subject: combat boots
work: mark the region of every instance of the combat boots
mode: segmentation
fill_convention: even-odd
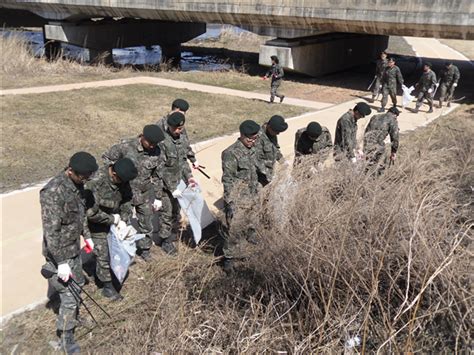
[[[123,300],[123,296],[118,293],[112,283],[113,282],[105,282],[102,291],[102,295],[107,298],[108,298],[113,301]]]
[[[280,103],[282,103],[285,97],[283,94],[280,98]]]
[[[169,239],[164,239],[161,245],[162,250],[167,254],[170,255],[175,255],[177,252],[176,248],[173,242],[169,241],[167,240]]]
[[[428,113],[433,113],[433,109],[431,106],[427,112]]]
[[[379,108],[377,111],[380,113],[381,113],[385,112],[385,108],[383,107]]]
[[[228,276],[232,275],[235,271],[234,267],[234,263],[232,259],[228,258],[224,258],[222,265],[223,270]]]
[[[74,335],[74,330],[70,329],[72,330],[66,330],[62,332],[61,331],[60,339],[61,349],[64,350],[67,355],[72,354],[79,354],[80,352],[80,346],[75,342]]]

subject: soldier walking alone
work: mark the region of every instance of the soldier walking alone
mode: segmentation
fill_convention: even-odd
[[[275,96],[280,99],[280,103],[284,101],[285,96],[278,93],[278,89],[282,82],[283,76],[284,78],[284,73],[283,69],[279,63],[279,58],[276,56],[271,56],[272,65],[271,67],[263,78],[265,80],[271,76],[270,104],[274,102]]]

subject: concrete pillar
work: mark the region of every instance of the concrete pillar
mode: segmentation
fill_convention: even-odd
[[[271,55],[277,55],[284,69],[313,76],[318,76],[344,70],[353,67],[369,63],[375,59],[379,53],[387,48],[388,44],[388,36],[368,35],[362,35],[346,33],[329,33],[308,38],[290,39],[277,39],[269,41],[260,47],[259,64],[268,66],[271,65]]]
[[[60,55],[61,57],[61,42],[53,40],[49,40],[46,38],[44,28],[43,29],[44,53],[45,58],[50,61],[52,60],[56,60]]]
[[[89,54],[89,62],[93,64],[100,64],[111,65],[113,64],[113,60],[112,49],[107,50],[101,49],[88,48]]]
[[[161,58],[161,62],[164,63],[170,62],[171,65],[176,67],[177,66],[179,67],[181,59],[181,44],[179,43],[177,44],[171,45],[161,46],[161,51],[162,55]]]

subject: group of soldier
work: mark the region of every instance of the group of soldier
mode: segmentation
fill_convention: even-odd
[[[157,122],[145,126],[139,135],[119,142],[102,154],[103,166],[99,168],[96,158],[86,152],[78,152],[71,157],[67,167],[47,183],[40,193],[43,228],[43,254],[47,260],[42,270],[49,270],[48,277],[51,286],[59,293],[60,305],[57,321],[57,332],[61,346],[68,353],[79,352],[79,347],[74,338],[79,304],[78,293],[85,282],[82,269],[80,236],[96,257],[96,277],[102,286],[102,296],[117,301],[123,297],[114,286],[110,265],[110,257],[107,237],[113,225],[120,231],[130,225],[134,210],[137,222],[137,232],[146,236],[137,242],[137,254],[146,261],[151,261],[153,218],[156,213],[159,223],[157,243],[166,254],[175,255],[176,227],[180,218],[179,199],[183,194],[177,187],[182,179],[190,188],[198,185],[191,170],[201,168],[192,149],[185,127],[186,114],[190,106],[184,99],[177,99],[172,104],[171,111]],[[234,217],[246,200],[251,206],[261,188],[272,182],[276,162],[285,162],[278,143],[278,135],[289,127],[282,116],[274,115],[262,126],[251,120],[240,123],[240,137],[222,153],[225,223],[222,231],[224,243],[222,265],[227,274],[233,274],[235,256],[234,247],[242,241],[230,232]],[[333,143],[329,130],[314,121],[297,131],[295,138],[295,165],[300,164],[305,155],[314,155],[322,162],[332,151],[336,161],[348,160],[354,163],[363,156],[356,149],[357,120],[371,114],[370,105],[360,102],[338,120]],[[388,134],[392,140],[390,160],[395,160],[398,147],[398,131],[395,89],[396,82],[403,83],[401,74],[393,59],[387,61],[383,53],[377,67],[377,81],[373,94],[375,99],[381,84],[384,97],[381,111],[383,111],[389,94],[394,104],[386,113],[372,117],[365,132],[363,157],[372,165],[378,165],[378,172],[383,171],[381,159],[385,151],[384,141]],[[459,78],[458,70],[449,63],[442,77],[440,105],[445,100],[446,91],[450,98]],[[265,77],[272,77],[271,102],[276,95],[282,102],[285,97],[276,92],[284,74],[277,57],[272,57],[272,67]],[[437,84],[428,64],[420,82],[421,89],[419,101],[433,93],[427,88]],[[255,229],[250,222],[242,234],[251,245],[258,242]],[[71,289],[71,278],[80,289]]]
[[[429,113],[433,112],[433,101],[438,87],[440,88],[439,103],[438,107],[441,108],[446,101],[449,108],[453,98],[454,92],[460,78],[460,73],[457,67],[448,61],[444,66],[440,73],[438,80],[430,62],[423,63],[423,73],[415,87],[418,91],[417,100],[415,108],[412,112],[417,113],[422,105],[425,98],[429,106]],[[387,52],[381,52],[380,57],[376,63],[376,72],[374,80],[372,84],[372,103],[378,96],[381,89],[382,95],[381,106],[378,112],[384,112],[388,101],[388,97],[390,96],[393,106],[397,106],[397,86],[404,87],[404,80],[400,68],[397,66],[394,58],[387,58]]]

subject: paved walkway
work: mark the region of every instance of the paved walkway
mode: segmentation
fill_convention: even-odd
[[[16,89],[0,90],[0,96],[13,95],[19,95],[36,94],[76,90],[83,89],[94,88],[115,87],[129,85],[145,84],[169,87],[179,89],[183,89],[202,92],[212,94],[217,94],[233,96],[249,99],[269,101],[269,94],[264,94],[220,87],[193,83],[174,80],[151,77],[142,76],[138,77],[88,82],[68,84],[46,86]],[[306,100],[287,97],[282,104],[316,109],[316,110],[328,107],[334,104]]]
[[[2,303],[1,313],[2,317],[45,299],[46,291],[46,283],[39,273],[40,268],[44,261],[41,255],[41,245],[42,235],[40,215],[39,194],[40,186],[1,195],[2,235],[1,240],[2,260],[1,265],[2,283],[1,287]],[[196,174],[202,186],[207,203],[211,208],[219,205],[219,201],[222,195],[220,154],[224,149],[235,141],[237,135],[230,135],[194,145],[201,164],[207,167],[206,171],[213,179],[208,180]],[[356,104],[360,99],[337,105],[314,103],[310,106],[320,110],[316,112],[308,113],[289,120],[289,129],[285,132],[279,138],[283,154],[287,157],[292,158],[295,131],[314,120],[330,130],[333,137],[337,120],[345,112]],[[139,78],[142,83],[159,85],[160,81],[163,85],[187,89],[200,87],[206,92],[224,94],[237,92],[238,96],[249,98],[268,99],[264,95],[202,85],[152,78]],[[399,124],[402,132],[411,130],[425,125],[443,114],[449,113],[456,105],[450,109],[436,110],[431,115],[421,111],[418,115],[405,111],[399,116]],[[93,82],[54,87],[61,87],[65,90],[70,90],[86,87],[97,87]],[[130,79],[100,82],[110,86],[115,86],[124,81],[130,84]],[[359,137],[369,120],[364,118],[359,125]],[[19,94],[19,91],[8,90],[1,93],[2,95],[11,94]],[[420,55],[430,54],[422,48]],[[40,90],[52,90],[51,87],[44,87]],[[306,105],[310,101],[298,100]],[[288,100],[289,105],[295,103]],[[421,109],[426,111],[426,106]],[[31,92],[22,92],[26,94]]]

